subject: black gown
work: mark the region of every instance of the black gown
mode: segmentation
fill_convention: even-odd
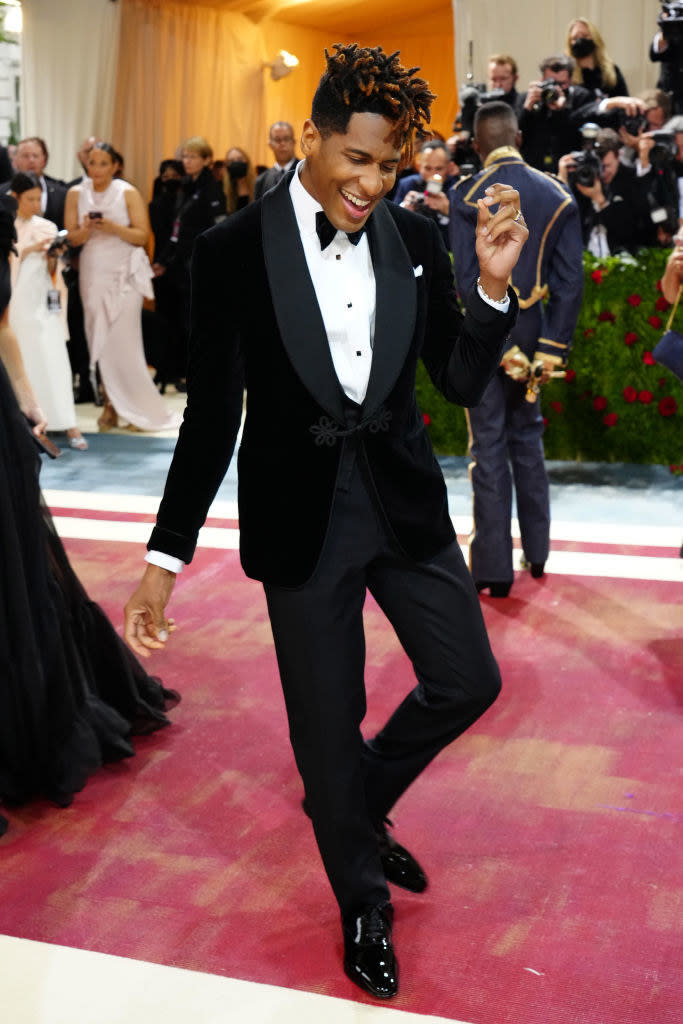
[[[89,598],[70,564],[39,490],[40,455],[16,401],[4,368],[0,361],[0,801],[12,806],[41,795],[65,807],[100,765],[134,755],[131,735],[148,733],[169,724],[165,712],[179,701],[179,696],[148,675],[114,629],[101,608]],[[0,313],[9,301],[9,267],[0,253]],[[8,825],[0,815],[0,835]]]

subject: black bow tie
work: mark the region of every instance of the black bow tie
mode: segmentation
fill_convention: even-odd
[[[332,241],[338,231],[329,220],[324,211],[321,210],[316,212],[316,231],[320,241],[321,251],[323,251]],[[357,245],[366,227],[364,227],[355,232],[346,233],[349,240],[353,245]]]

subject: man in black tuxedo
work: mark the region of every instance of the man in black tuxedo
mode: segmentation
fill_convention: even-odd
[[[14,158],[14,167],[17,172],[33,173],[37,176],[40,183],[42,193],[41,204],[41,216],[55,223],[59,229],[63,229],[63,217],[67,186],[61,181],[47,176],[44,172],[49,156],[47,146],[43,139],[36,137],[31,137],[20,141],[17,146]],[[0,195],[11,192],[11,180],[0,186]]]
[[[197,535],[233,454],[246,382],[247,413],[239,455],[240,544],[243,569],[264,584],[295,755],[321,856],[341,911],[347,975],[376,997],[392,997],[399,987],[391,936],[392,911],[387,881],[421,892],[427,880],[416,860],[387,831],[386,816],[397,799],[438,752],[473,723],[496,698],[501,684],[474,587],[457,542],[448,510],[446,489],[415,399],[416,363],[421,356],[436,386],[455,403],[477,403],[499,362],[517,311],[517,299],[506,283],[527,235],[516,191],[496,182],[480,203],[477,242],[481,278],[459,313],[448,256],[434,222],[382,200],[392,186],[403,154],[409,158],[413,134],[427,122],[433,97],[425,83],[382,49],[336,45],[316,93],[300,142],[305,159],[274,190],[198,238],[193,261],[192,347],[186,412],[148,553],[144,578],[126,606],[126,639],[143,657],[164,646],[172,627],[164,612],[179,569],[192,558]],[[391,622],[414,665],[418,682],[374,739],[364,741],[359,730],[365,713],[363,605],[369,589]]]
[[[258,199],[277,184],[284,175],[296,165],[297,161],[295,153],[295,140],[293,126],[287,122],[279,121],[270,126],[268,144],[272,150],[275,158],[274,166],[262,172],[256,179],[254,187],[254,199]]]

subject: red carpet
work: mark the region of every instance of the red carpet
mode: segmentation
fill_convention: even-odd
[[[397,833],[428,869],[431,887],[420,897],[394,890],[402,987],[393,1007],[485,1024],[671,1024],[681,1019],[680,947],[681,923],[680,696],[683,675],[682,584],[554,576],[539,582],[520,576],[508,601],[482,601],[505,684],[499,701],[472,730],[432,765],[396,810]],[[10,813],[10,831],[0,842],[0,932],[363,1001],[364,997],[343,975],[337,914],[300,801],[261,588],[240,573],[237,552],[199,550],[194,566],[178,585],[172,611],[180,624],[170,652],[154,666],[184,696],[169,729],[137,742],[137,758],[99,773],[66,811],[44,804]],[[67,546],[80,578],[116,621],[141,566],[138,545],[68,541]],[[376,728],[412,682],[409,666],[381,614],[370,600],[367,607],[369,732]]]

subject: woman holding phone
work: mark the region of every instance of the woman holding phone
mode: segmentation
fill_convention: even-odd
[[[106,397],[104,409],[98,421],[99,428],[106,431],[118,425],[119,417],[135,430],[155,431],[176,428],[181,418],[169,409],[153,384],[144,355],[141,320],[142,297],[154,298],[151,283],[153,273],[145,249],[149,231],[147,211],[139,192],[129,183],[115,176],[122,159],[108,143],[97,142],[87,156],[87,177],[67,192],[64,220],[69,233],[69,245],[82,248],[79,259],[80,289],[90,356],[91,374],[98,366]]]

